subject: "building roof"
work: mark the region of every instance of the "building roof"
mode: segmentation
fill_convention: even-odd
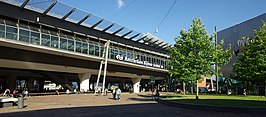
[[[126,27],[109,21],[105,19],[86,12],[77,8],[72,7],[56,0],[41,0],[43,1],[37,0],[5,0],[1,1],[3,2],[23,8],[31,10],[40,13],[44,15],[48,15],[62,20],[70,22],[87,27],[91,29],[99,30],[100,31],[129,40],[145,44],[149,46],[155,47],[159,49],[166,50],[169,45],[169,44],[162,40],[157,37],[156,37],[149,33],[140,33],[136,31],[130,29]]]

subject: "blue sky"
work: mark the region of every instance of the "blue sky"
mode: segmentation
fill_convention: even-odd
[[[266,0],[177,0],[177,2],[173,8],[160,27],[159,32],[154,34],[154,35],[171,44],[174,44],[174,37],[178,36],[181,29],[187,29],[189,28],[193,18],[201,18],[209,34],[212,34],[214,31],[214,26],[217,26],[218,31],[227,28],[236,24],[265,13],[266,13]],[[121,25],[134,30],[138,32],[144,33],[148,32],[153,33],[158,26],[169,9],[175,0],[60,0],[60,1],[69,5],[80,9],[110,21]]]

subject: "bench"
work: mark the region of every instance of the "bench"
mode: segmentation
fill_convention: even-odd
[[[15,106],[18,101],[18,98],[2,97],[0,97],[0,108],[4,107],[8,107]]]

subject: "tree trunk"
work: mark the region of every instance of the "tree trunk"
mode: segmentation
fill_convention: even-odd
[[[186,84],[184,80],[183,83],[183,94],[186,95]]]
[[[191,94],[194,94],[193,89],[193,85],[192,82],[190,87],[191,91]]]
[[[265,85],[264,83],[265,91],[265,98],[266,96],[266,79],[265,81]]]
[[[198,80],[197,78],[196,87],[196,99],[198,99]]]

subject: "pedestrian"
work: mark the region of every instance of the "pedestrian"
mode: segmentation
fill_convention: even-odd
[[[4,93],[3,96],[8,96],[12,97],[10,89],[7,88]]]
[[[114,88],[112,92],[113,96],[113,99],[116,100],[116,88]]]
[[[246,93],[246,88],[244,86],[243,91],[244,96],[246,96],[247,92]]]
[[[157,100],[160,96],[160,94],[158,90],[156,90],[156,92],[154,96],[154,99]]]
[[[66,94],[70,95],[68,94],[70,94],[70,90],[68,88],[66,91]]]
[[[97,90],[98,95],[101,95],[101,87],[98,87]]]
[[[14,89],[12,95],[13,93],[13,97],[16,98],[18,97],[18,93],[17,89]]]
[[[121,92],[120,88],[117,88],[116,93],[116,100],[120,100],[121,99],[120,96]]]
[[[106,97],[108,93],[108,89],[106,88],[105,88],[105,95]]]

